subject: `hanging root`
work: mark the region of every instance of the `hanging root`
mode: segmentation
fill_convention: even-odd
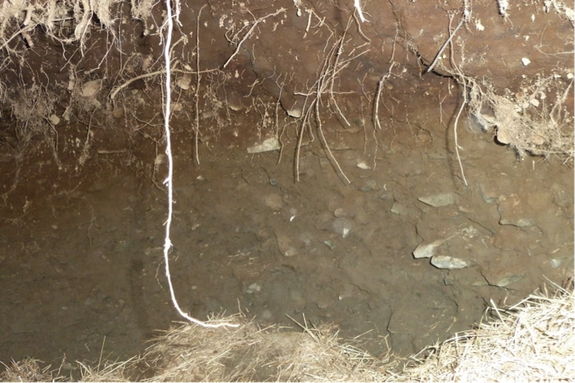
[[[233,327],[238,327],[238,324],[222,323],[207,323],[191,317],[182,310],[176,298],[171,278],[170,270],[169,255],[172,245],[170,237],[170,232],[173,213],[173,162],[170,133],[171,89],[171,72],[170,67],[171,61],[170,54],[173,26],[173,18],[171,4],[171,0],[166,0],[167,20],[167,27],[164,50],[164,55],[166,71],[165,84],[166,88],[164,110],[164,127],[166,138],[166,154],[168,161],[168,175],[164,183],[168,186],[168,216],[165,225],[165,241],[163,249],[165,268],[165,272],[173,305],[180,315],[187,320],[191,322],[204,327],[215,328],[224,326]]]
[[[331,163],[341,176],[347,183],[351,183],[333,154],[325,137],[322,126],[320,109],[322,96],[327,95],[329,104],[334,106],[335,111],[348,126],[351,125],[339,106],[335,97],[336,94],[343,94],[334,90],[336,80],[342,71],[349,66],[352,61],[368,52],[370,50],[364,50],[357,54],[352,55],[355,50],[362,48],[365,44],[357,47],[348,54],[347,58],[342,60],[347,36],[347,31],[351,24],[353,18],[350,17],[343,35],[335,41],[331,48],[326,55],[321,65],[319,72],[318,78],[306,93],[296,93],[296,95],[305,96],[303,111],[300,128],[298,134],[294,164],[296,182],[299,182],[300,155],[305,133],[309,132],[311,139],[306,144],[311,143],[314,139],[310,126],[312,114],[316,123],[316,128],[323,147]],[[333,32],[328,38],[328,42],[333,35]]]

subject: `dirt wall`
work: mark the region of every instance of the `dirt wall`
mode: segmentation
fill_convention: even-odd
[[[328,2],[181,2],[172,44],[172,135],[175,155],[176,211],[173,260],[176,291],[187,311],[204,319],[210,312],[246,310],[263,323],[290,323],[284,314],[335,323],[347,337],[370,333],[370,351],[381,352],[388,342],[394,350],[407,354],[478,321],[487,301],[516,302],[550,279],[559,284],[572,273],[573,233],[573,116],[572,4],[484,2],[434,3],[420,0],[415,2]],[[148,2],[22,1],[3,2],[0,8],[0,118],[1,274],[7,294],[3,295],[0,325],[5,329],[0,360],[33,354],[43,358],[97,358],[103,344],[122,356],[132,355],[158,330],[179,319],[172,309],[161,270],[163,227],[166,217],[166,163],[162,105],[164,98],[164,4]]]

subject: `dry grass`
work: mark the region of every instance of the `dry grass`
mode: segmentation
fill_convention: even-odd
[[[156,341],[143,357],[147,366],[156,372],[149,381],[337,381],[365,381],[384,380],[386,376],[382,368],[384,364],[355,347],[340,343],[336,334],[327,325],[311,329],[307,328],[303,333],[287,332],[275,325],[261,330],[255,323],[246,321],[244,317],[238,315],[226,319],[241,323],[239,328],[208,329],[188,324],[168,332]],[[221,318],[209,322],[215,323],[225,319]]]
[[[497,318],[493,321],[480,324],[478,328],[457,335],[439,346],[430,347],[422,352],[429,354],[425,359],[417,362],[415,366],[409,367],[404,371],[405,381],[575,381],[575,316],[572,291],[560,290],[553,296],[546,294],[533,295],[507,310],[492,308],[492,314]]]
[[[81,373],[81,381],[89,382],[100,381],[130,381],[130,376],[140,381],[160,382],[173,381],[262,381],[388,381],[391,375],[386,371],[396,366],[398,362],[391,362],[388,354],[384,360],[375,358],[356,347],[340,342],[336,333],[328,325],[317,328],[305,328],[304,333],[288,332],[276,325],[263,329],[240,315],[213,319],[207,323],[214,324],[231,321],[242,323],[240,327],[211,329],[191,324],[185,324],[167,332],[156,340],[143,356],[123,362],[107,362],[95,368],[79,362]],[[0,381],[48,381],[54,379],[64,381],[70,380],[47,367],[41,370],[37,360],[27,359],[9,366],[0,376]]]
[[[128,374],[134,366],[134,364],[138,359],[136,356],[126,361],[116,362],[111,362],[107,361],[99,364],[95,369],[84,363],[76,362],[80,365],[81,377],[80,381],[85,382],[129,382],[131,380]]]
[[[6,370],[0,374],[0,380],[8,382],[21,382],[26,381],[30,382],[49,381],[54,380],[52,372],[50,370],[50,366],[42,368],[37,364],[41,361],[31,358],[27,358],[17,362],[13,361],[8,365],[1,363],[5,366]]]
[[[474,80],[469,79],[470,105],[471,112],[486,130],[494,128],[499,142],[508,145],[516,150],[520,158],[524,158],[526,152],[547,157],[552,155],[557,156],[572,163],[575,152],[574,145],[573,118],[567,110],[566,100],[574,85],[572,80],[567,83],[559,77],[553,75],[534,79],[530,85],[526,85],[513,97],[505,97],[496,94],[492,86],[485,81],[480,83]]]
[[[293,332],[277,326],[262,329],[241,315],[213,318],[208,322],[212,324],[233,321],[242,325],[237,328],[210,329],[191,324],[185,324],[169,331],[155,340],[143,356],[133,358],[125,362],[103,362],[96,369],[79,362],[82,373],[81,381],[127,381],[131,379],[153,382],[176,381],[447,381],[575,381],[575,317],[572,286],[570,291],[560,289],[553,295],[542,293],[533,295],[506,310],[493,307],[488,310],[491,320],[480,324],[477,328],[461,333],[439,345],[432,346],[405,360],[392,357],[391,353],[379,358],[374,358],[357,347],[342,342],[332,327],[326,325],[310,328],[304,320],[303,332]],[[27,381],[70,380],[55,371],[40,368],[37,360],[27,359],[20,362],[13,362],[0,377],[4,381]]]
[[[455,140],[457,140],[457,122],[464,107],[468,108],[469,114],[475,118],[485,131],[494,131],[498,141],[514,149],[521,160],[528,154],[547,157],[555,156],[572,165],[575,153],[573,122],[575,118],[570,111],[571,105],[566,102],[573,91],[573,79],[567,75],[572,69],[555,68],[551,70],[552,74],[539,73],[522,81],[518,90],[504,89],[497,89],[489,78],[476,78],[465,73],[464,68],[468,61],[464,40],[456,41],[459,48],[460,62],[456,65],[454,41],[450,40],[465,20],[464,17],[456,28],[451,31],[451,17],[450,20],[450,37],[442,47],[433,62],[428,66],[427,71],[431,71],[435,66],[454,77],[463,89],[464,101],[457,116],[454,129]],[[450,64],[436,60],[444,49],[449,45],[451,52]],[[562,77],[561,72],[567,72]]]
[[[16,127],[16,134],[18,138],[18,146],[17,151],[21,153],[24,152],[34,137],[41,136],[55,149],[56,136],[55,129],[47,122],[53,112],[57,99],[55,95],[42,89],[36,85],[26,87],[22,85],[14,93],[7,97],[7,103],[10,107],[12,116],[18,123]]]
[[[86,0],[58,1],[12,0],[0,3],[0,50],[6,50],[12,53],[16,53],[24,48],[16,43],[18,37],[22,37],[28,47],[33,47],[34,43],[31,36],[37,27],[42,27],[43,33],[55,41],[65,44],[80,42],[82,49],[89,34],[89,30],[93,25],[93,16],[97,16],[100,24],[114,33],[112,28],[114,21],[109,9],[117,0],[103,0],[96,2]]]

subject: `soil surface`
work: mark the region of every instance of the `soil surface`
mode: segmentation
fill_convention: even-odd
[[[340,178],[317,140],[301,148],[300,182],[294,182],[294,133],[285,130],[286,148],[278,165],[279,151],[251,154],[245,149],[259,142],[257,135],[236,135],[237,129],[251,122],[239,115],[233,124],[200,145],[200,166],[194,162],[188,137],[175,134],[175,198],[170,265],[177,298],[183,310],[200,319],[224,311],[229,314],[241,310],[262,324],[282,323],[296,327],[289,317],[312,324],[325,321],[337,324],[344,337],[362,336],[369,351],[377,355],[389,347],[404,356],[477,323],[491,300],[497,305],[514,304],[541,286],[564,281],[573,271],[573,170],[552,158],[529,157],[522,161],[508,148],[495,144],[492,135],[474,130],[471,121],[458,132],[461,158],[468,186],[462,180],[455,155],[450,149],[453,131],[430,117],[428,124],[416,126],[397,122],[378,133],[379,149],[374,163],[373,152],[364,152],[364,145],[375,141],[360,128],[347,131],[331,129],[326,136],[332,151],[351,184]],[[104,357],[127,358],[145,349],[145,342],[180,319],[172,306],[165,277],[162,250],[168,198],[162,184],[167,168],[161,146],[142,136],[136,136],[132,148],[121,151],[105,150],[114,144],[125,145],[120,130],[99,129],[93,137],[98,151],[78,173],[71,167],[59,171],[51,154],[40,142],[34,155],[18,163],[6,153],[0,163],[5,192],[18,174],[18,185],[5,197],[0,216],[0,276],[4,293],[0,296],[0,360],[5,363],[30,356],[58,366],[61,359],[97,361],[103,349]],[[435,268],[427,258],[415,259],[413,253],[418,245],[441,240],[441,253],[467,262],[468,267],[452,270]],[[417,199],[442,194],[448,197],[444,206],[433,207]],[[66,140],[86,133],[67,127]],[[73,362],[63,366],[75,370]]]

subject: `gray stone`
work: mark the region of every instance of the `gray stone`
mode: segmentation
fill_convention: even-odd
[[[273,193],[270,194],[265,196],[264,199],[264,204],[268,207],[275,211],[280,211],[283,205],[283,200],[282,198],[279,194]]]
[[[424,258],[431,258],[434,254],[436,249],[444,243],[445,239],[441,239],[428,243],[423,243],[419,244],[417,248],[413,252],[413,257],[417,259]]]
[[[566,258],[550,258],[549,261],[550,266],[553,268],[559,268],[565,262]]]
[[[360,190],[363,192],[368,192],[372,191],[377,190],[377,186],[376,181],[372,180],[368,180]]]
[[[439,207],[451,205],[455,203],[455,196],[451,193],[441,193],[443,194],[438,194],[425,197],[421,197],[417,199],[424,203],[433,207]]]
[[[190,84],[192,79],[191,76],[186,74],[178,78],[177,82],[176,80],[176,84],[180,89],[184,90],[188,90],[190,88]]]
[[[338,234],[342,235],[343,239],[347,237],[351,231],[353,226],[352,221],[347,218],[342,217],[336,219],[333,224],[333,228],[337,234]]]
[[[496,190],[495,189],[484,184],[480,184],[482,185],[479,185],[479,192],[481,196],[486,203],[493,203],[497,201],[498,195]]]
[[[84,83],[81,87],[81,96],[86,98],[90,98],[95,97],[102,87],[102,80],[94,80]]]
[[[364,162],[361,162],[357,164],[357,167],[364,170],[368,170],[372,168]]]
[[[272,151],[279,150],[281,147],[277,138],[278,137],[272,137],[265,140],[260,144],[255,145],[248,148],[247,152],[251,154],[255,153],[259,153]]]
[[[301,108],[293,108],[287,111],[288,116],[292,117],[293,118],[300,118],[302,114],[302,112]]]
[[[266,310],[263,310],[260,317],[264,320],[268,320],[272,319],[272,312],[268,309],[264,309]]]
[[[53,114],[49,117],[49,121],[54,125],[58,125],[59,124],[61,120],[60,119],[57,115]]]
[[[393,201],[394,199],[393,193],[391,192],[385,192],[379,197],[383,200],[388,201]]]
[[[501,287],[505,287],[510,285],[523,279],[524,275],[522,274],[520,275],[509,275],[502,278],[495,283],[496,286]]]
[[[406,211],[406,208],[402,205],[396,202],[392,205],[391,210],[391,212],[398,215],[405,215]]]
[[[532,213],[528,207],[526,202],[521,199],[519,195],[515,194],[511,194],[509,195],[501,195],[497,200],[497,204],[500,217],[499,223],[502,225],[511,225],[521,227],[534,226],[533,221],[528,217]]]
[[[256,283],[251,283],[251,284],[247,286],[244,290],[245,293],[247,294],[251,294],[262,291],[261,290],[261,286]]]
[[[301,292],[296,290],[291,290],[289,296],[295,312],[299,313],[303,312],[307,305],[302,293]]]
[[[436,255],[432,257],[431,262],[432,265],[440,269],[447,269],[451,270],[458,269],[462,269],[471,266],[470,262],[462,259],[449,256],[441,255]]]
[[[328,240],[324,241],[325,242],[323,243],[327,246],[332,250],[336,248],[336,246],[332,241]]]
[[[347,216],[347,215],[344,209],[342,208],[338,208],[334,210],[334,213],[333,213],[336,218],[344,217]]]
[[[505,219],[506,218],[501,218],[499,222],[502,225],[512,225],[518,227],[525,227],[534,226],[534,224],[532,220],[527,218],[521,218],[513,220]]]
[[[279,229],[275,229],[274,233],[277,239],[279,249],[282,255],[288,257],[296,255],[298,252],[298,250],[293,244],[292,238],[286,233],[285,233]]]
[[[528,273],[530,268],[528,263],[522,261],[517,257],[518,253],[515,251],[505,251],[498,253],[493,253],[490,260],[485,260],[481,262],[477,262],[481,269],[481,273],[490,286],[506,287],[519,281]]]

